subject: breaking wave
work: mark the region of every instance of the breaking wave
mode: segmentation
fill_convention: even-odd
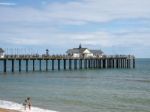
[[[0,100],[0,108],[9,109],[16,110],[22,112],[59,112],[57,111],[50,110],[44,109],[43,109],[36,107],[32,107],[32,109],[30,110],[24,110],[24,108],[22,104],[19,104],[14,102],[8,101]]]

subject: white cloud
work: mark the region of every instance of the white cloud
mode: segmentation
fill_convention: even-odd
[[[74,22],[78,24],[81,23],[81,24],[87,22],[105,22],[118,19],[122,19],[139,18],[145,18],[150,19],[150,10],[149,5],[150,7],[150,1],[148,0],[111,0],[107,1],[97,0],[83,0],[79,2],[72,2],[62,3],[56,2],[58,3],[52,3],[48,5],[47,5],[41,10],[29,7],[18,7],[14,8],[10,7],[1,7],[0,10],[1,17],[0,20],[3,21],[35,21],[39,22],[43,21],[58,22],[64,23],[64,22],[73,24],[72,23]]]
[[[0,6],[13,6],[17,4],[13,3],[2,2],[1,1]]]
[[[41,45],[46,46],[51,45],[58,46],[62,46],[66,45],[71,46],[74,44],[78,44],[81,43],[85,45],[89,45],[94,46],[96,45],[100,47],[104,47],[108,48],[114,46],[134,47],[141,46],[150,47],[150,40],[149,35],[150,37],[150,32],[147,30],[144,31],[139,29],[131,31],[132,30],[120,31],[114,33],[106,31],[86,32],[80,33],[78,32],[74,33],[68,32],[64,32],[54,29],[52,29],[48,27],[44,29],[34,28],[24,28],[24,26],[22,26],[22,29],[20,26],[13,29],[11,29],[11,32],[7,32],[8,29],[7,28],[0,33],[0,37],[4,37],[2,38],[0,38],[1,42],[10,43],[8,44],[24,45],[28,46],[29,45]]]

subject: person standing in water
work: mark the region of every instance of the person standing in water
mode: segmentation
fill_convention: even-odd
[[[27,99],[27,104],[30,111],[31,109],[31,98],[29,96]]]
[[[26,110],[27,104],[27,100],[25,100],[23,104],[24,108],[24,110]]]

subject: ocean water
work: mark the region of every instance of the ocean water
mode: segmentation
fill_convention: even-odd
[[[33,107],[34,105],[33,111],[40,112],[49,112],[52,110],[59,112],[150,112],[150,59],[136,59],[136,69],[93,69],[83,70],[66,70],[42,72],[20,72],[22,73],[17,72],[13,73],[9,72],[5,75],[2,71],[0,74],[0,107],[4,107],[13,108],[17,109],[22,108],[21,105],[26,97],[31,97]],[[3,69],[1,66],[1,70]]]

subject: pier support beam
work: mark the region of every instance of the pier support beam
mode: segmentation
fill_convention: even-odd
[[[126,69],[127,67],[127,59],[125,59],[125,65],[124,63]]]
[[[130,68],[130,59],[127,59],[127,68]]]
[[[96,68],[99,68],[99,60],[97,58],[96,63]]]
[[[96,59],[94,59],[93,62],[93,68],[96,68]]]
[[[119,61],[120,60],[116,59],[116,68],[119,68]]]
[[[76,71],[77,67],[77,59],[75,59],[74,62],[74,68]]]
[[[123,68],[125,68],[125,59],[123,59]]]
[[[82,69],[82,59],[80,59],[79,62],[79,68]]]
[[[69,70],[73,69],[72,68],[72,61],[73,60],[69,59]]]
[[[84,68],[87,69],[87,59],[85,59],[84,62]]]
[[[135,68],[135,58],[133,58],[133,68]]]
[[[131,68],[131,59],[129,59],[129,68]]]
[[[46,58],[46,71],[48,71],[48,60]]]
[[[112,59],[112,67],[115,68],[115,61],[116,60]]]
[[[60,60],[58,58],[58,70],[60,70]]]
[[[118,68],[120,68],[120,58],[118,58]]]
[[[123,68],[123,59],[121,59],[121,68]]]
[[[54,60],[52,60],[52,70],[54,70]]]
[[[39,63],[39,70],[42,71],[42,66],[41,68],[42,64],[41,61],[42,61],[40,58]]]
[[[14,59],[12,59],[12,72],[14,72]]]
[[[102,67],[105,68],[105,59],[103,59],[102,62]]]
[[[28,59],[26,59],[26,72],[28,72]]]
[[[19,72],[21,72],[21,60],[19,58]]]
[[[103,66],[102,59],[100,59],[100,68],[104,67]]]
[[[35,60],[33,58],[33,71],[35,71]]]
[[[66,70],[66,59],[62,60],[64,61],[64,70]]]
[[[99,59],[98,62],[98,68],[101,68],[101,59]]]
[[[88,61],[88,68],[90,68],[90,58]]]
[[[4,73],[8,72],[7,71],[7,60],[5,58],[3,62],[4,64],[3,63],[4,67],[3,70],[4,68]]]
[[[110,68],[110,59],[105,59],[107,60],[106,65],[107,63],[107,68]]]
[[[92,58],[91,60],[91,68],[95,67],[94,66],[94,63]]]

